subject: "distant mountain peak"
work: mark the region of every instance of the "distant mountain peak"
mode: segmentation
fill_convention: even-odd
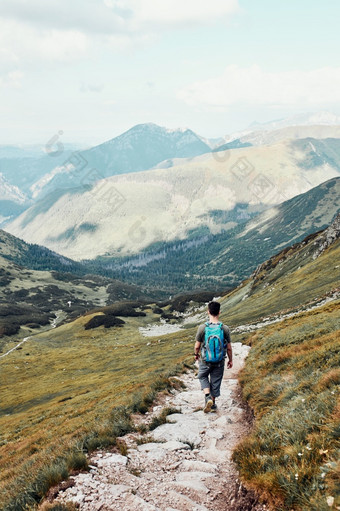
[[[277,119],[272,121],[268,122],[261,123],[256,121],[250,124],[248,130],[269,130],[292,126],[315,125],[328,125],[332,126],[336,125],[340,125],[340,116],[328,111],[320,111],[318,112],[309,112],[295,115],[290,117]]]

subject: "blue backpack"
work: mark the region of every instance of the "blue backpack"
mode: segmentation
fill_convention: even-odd
[[[224,359],[225,353],[223,323],[213,323],[205,322],[205,336],[204,347],[203,360],[208,363],[213,363],[220,362]]]

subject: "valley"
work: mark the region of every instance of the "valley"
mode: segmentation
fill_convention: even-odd
[[[12,234],[30,243],[41,245],[76,261],[101,257],[123,257],[137,255],[157,243],[182,242],[192,237],[192,233],[207,233],[214,235],[231,230],[267,210],[310,190],[331,179],[339,177],[339,127],[330,125],[290,126],[278,129],[253,131],[239,138],[231,138],[231,142],[214,147],[190,130],[171,130],[152,124],[140,124],[117,137],[87,150],[70,152],[66,150],[54,158],[46,156],[48,165],[41,163],[37,172],[27,163],[26,184],[19,182],[15,175],[15,160],[0,159],[0,171],[10,186],[17,186],[19,192],[25,195],[26,200],[7,196],[3,206],[8,207],[7,218],[2,225]],[[51,160],[56,164],[51,170]]]

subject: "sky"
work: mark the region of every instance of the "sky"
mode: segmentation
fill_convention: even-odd
[[[89,146],[111,139],[139,123],[153,122],[171,129],[187,126],[204,137],[219,137],[245,128],[254,122],[265,122],[306,112],[329,111],[340,115],[340,32],[338,26],[340,15],[340,0],[167,0],[20,0],[0,0],[0,145],[44,144],[58,133],[63,142]]]

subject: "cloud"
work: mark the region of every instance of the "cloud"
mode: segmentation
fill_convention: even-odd
[[[269,72],[262,70],[259,66],[255,65],[245,68],[233,65],[227,67],[221,76],[202,81],[198,81],[178,91],[177,97],[191,106],[226,110],[232,106],[242,105],[246,106],[299,107],[318,106],[340,102],[340,67],[328,67],[307,71],[299,71]]]
[[[104,84],[86,83],[82,83],[80,87],[80,92],[85,92],[83,93],[89,92],[98,93],[102,92],[103,88],[104,88]]]
[[[80,31],[84,33],[109,33],[114,30],[118,30],[121,23],[119,16],[106,7],[103,1],[99,0],[74,0],[70,2],[67,0],[1,0],[0,5],[0,17],[4,20],[12,20],[33,27],[40,29],[53,29],[63,31],[73,30]]]
[[[18,71],[13,71],[5,73],[1,75],[0,76],[0,87],[13,88],[21,88],[22,84],[22,80],[24,75],[21,71],[17,70]]]
[[[46,60],[53,61],[57,60],[64,61],[70,60],[86,53],[89,43],[86,35],[76,30],[62,30],[38,28],[22,23],[21,21],[0,19],[0,53],[6,57],[7,65],[10,61],[17,64],[21,61],[29,62],[36,57]]]
[[[127,27],[131,30],[139,31],[146,27],[152,27],[152,29],[157,31],[165,27],[178,27],[184,25],[205,25],[213,21],[229,19],[231,15],[240,10],[237,0],[215,0],[211,4],[205,0],[162,0],[160,3],[153,0],[104,0],[105,5],[118,15],[120,13],[122,19],[124,19]]]
[[[162,27],[186,24],[206,24],[212,21],[229,19],[231,15],[241,10],[238,4],[238,0],[215,0],[209,3],[205,0],[163,0],[158,2],[154,0],[75,0],[71,2],[63,0],[1,0],[0,5],[0,17],[19,21],[46,28],[54,28],[63,30],[76,29],[87,32],[96,32],[105,33],[133,31],[139,31],[151,26],[157,30]]]
[[[215,0],[210,4],[204,0],[163,0],[159,2],[152,0],[72,0],[65,0],[0,0],[0,51],[15,60],[26,58],[27,56],[47,58],[56,60],[76,58],[97,42],[104,43],[115,50],[128,47],[132,44],[139,45],[153,40],[155,34],[159,35],[166,29],[199,25],[229,19],[231,15],[239,10],[238,0]]]

